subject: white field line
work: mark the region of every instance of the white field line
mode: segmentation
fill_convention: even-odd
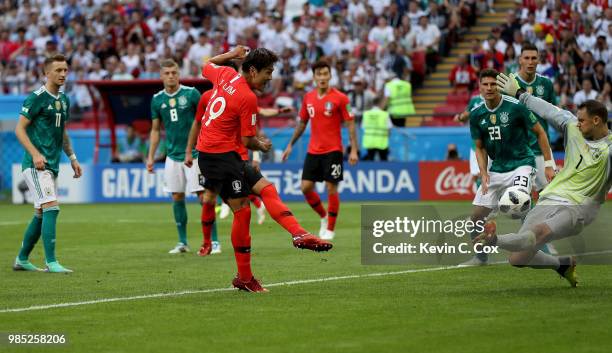
[[[174,292],[161,293],[124,297],[107,298],[77,302],[72,302],[16,308],[2,309],[0,313],[20,312],[42,310],[67,307],[79,306],[96,304],[123,301],[129,301],[154,298],[177,297],[187,295],[212,293],[236,290],[228,286],[223,288],[217,288],[201,290],[189,290]],[[264,287],[274,287],[295,285],[352,279],[388,276],[412,273],[437,271],[455,269],[459,266],[450,266],[448,267],[439,267],[419,269],[414,269],[401,271],[373,273],[357,275],[338,276],[312,279],[281,282],[268,284],[264,284]]]
[[[9,308],[0,310],[0,314],[5,313],[33,311],[69,307],[89,305],[104,303],[156,298],[177,297],[186,295],[222,292],[236,290],[228,286],[223,288],[217,288],[201,290],[188,290],[176,292],[159,293],[125,297],[106,298],[86,301],[61,303],[56,304],[40,305],[18,308]],[[337,276],[311,279],[280,282],[268,284],[264,284],[264,287],[276,287],[315,283],[344,280],[399,275],[411,273],[430,272],[457,269],[466,267],[454,266],[446,266],[444,267],[438,267],[406,270],[398,271],[373,273],[354,275]],[[612,253],[612,250],[604,250],[603,251],[589,252],[575,255],[579,256],[583,256],[607,254]],[[507,263],[503,261],[494,263],[495,264]]]

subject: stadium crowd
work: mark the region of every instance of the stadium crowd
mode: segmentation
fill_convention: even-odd
[[[200,77],[201,61],[239,45],[270,48],[281,56],[269,93],[273,97],[285,93],[298,98],[313,85],[310,64],[325,56],[332,64],[333,84],[346,92],[355,92],[357,114],[369,108],[371,98],[363,99],[364,90],[367,96],[381,93],[385,81],[395,77],[419,83],[427,70],[434,71],[436,61],[449,51],[449,47],[475,20],[477,2],[462,0],[425,1],[387,0],[338,0],[330,1],[312,0],[304,3],[295,17],[285,16],[285,1],[281,0],[167,0],[101,1],[51,0],[47,1],[27,0],[0,2],[0,62],[2,94],[24,94],[39,87],[41,78],[41,62],[46,54],[57,51],[64,53],[69,59],[71,70],[67,89],[79,107],[88,108],[92,103],[84,86],[73,84],[78,79],[113,80],[150,79],[159,77],[159,59],[172,58],[181,65],[181,77]],[[424,67],[415,71],[411,59],[416,56]]]
[[[491,68],[508,73],[518,71],[518,58],[524,43],[529,42],[537,46],[540,53],[540,59],[537,69],[539,74],[549,77],[554,84],[556,103],[559,107],[572,110],[588,99],[596,99],[605,104],[609,111],[612,107],[610,99],[612,70],[610,62],[612,42],[612,3],[607,0],[583,0],[579,1],[557,0],[516,0],[514,9],[508,10],[503,23],[493,28],[490,34],[484,42],[473,40],[471,53],[461,58],[448,77],[452,85],[457,89],[472,88],[477,72],[484,68]]]

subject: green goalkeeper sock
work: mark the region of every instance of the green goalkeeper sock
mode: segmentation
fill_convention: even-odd
[[[55,252],[56,238],[56,224],[58,215],[60,210],[58,206],[52,206],[47,208],[43,209],[42,221],[42,225],[41,230],[44,248],[46,263],[56,262]]]
[[[180,201],[173,201],[173,208],[174,216],[178,232],[179,238],[179,242],[183,243],[183,244],[187,245],[187,231],[186,233],[187,225],[187,212],[185,203],[184,199]]]
[[[211,237],[213,242],[217,242],[218,240],[217,223],[215,222],[214,221],[211,232]]]
[[[35,214],[33,218],[25,231],[21,249],[18,256],[20,261],[27,261],[30,254],[41,235],[42,223],[42,215]]]

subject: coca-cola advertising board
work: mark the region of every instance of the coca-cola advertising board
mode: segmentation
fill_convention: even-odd
[[[473,200],[476,189],[469,171],[469,163],[466,161],[434,161],[430,162],[419,162],[419,172],[421,188],[421,200]]]

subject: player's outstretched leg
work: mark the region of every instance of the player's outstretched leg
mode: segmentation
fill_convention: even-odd
[[[33,218],[25,231],[21,249],[18,256],[15,260],[13,267],[14,271],[42,271],[28,260],[30,254],[41,235],[42,223],[42,212],[36,212]]]
[[[43,204],[43,212],[41,233],[43,241],[46,263],[46,271],[52,273],[69,273],[73,271],[64,267],[57,261],[55,256],[56,234],[56,224],[60,209],[58,204],[45,207]]]
[[[259,191],[259,193],[268,211],[273,219],[286,230],[290,233],[293,238],[294,247],[316,251],[327,251],[332,248],[332,244],[317,237],[304,230],[288,208],[282,201],[274,185],[269,183]],[[258,184],[254,189],[258,189]]]
[[[536,269],[551,269],[558,273],[561,277],[566,279],[569,283],[571,287],[576,287],[578,282],[576,272],[576,259],[572,256],[563,256],[559,257],[548,254],[540,250],[529,250],[525,251],[512,253],[509,258],[510,264],[517,267],[528,267]]]
[[[267,290],[261,286],[257,279],[254,278],[251,268],[250,258],[251,246],[251,237],[249,233],[251,213],[250,206],[247,198],[238,199],[229,201],[234,203],[234,217],[232,226],[231,237],[235,257],[237,265],[238,273],[232,282],[233,286],[241,290],[252,292],[265,292]]]

